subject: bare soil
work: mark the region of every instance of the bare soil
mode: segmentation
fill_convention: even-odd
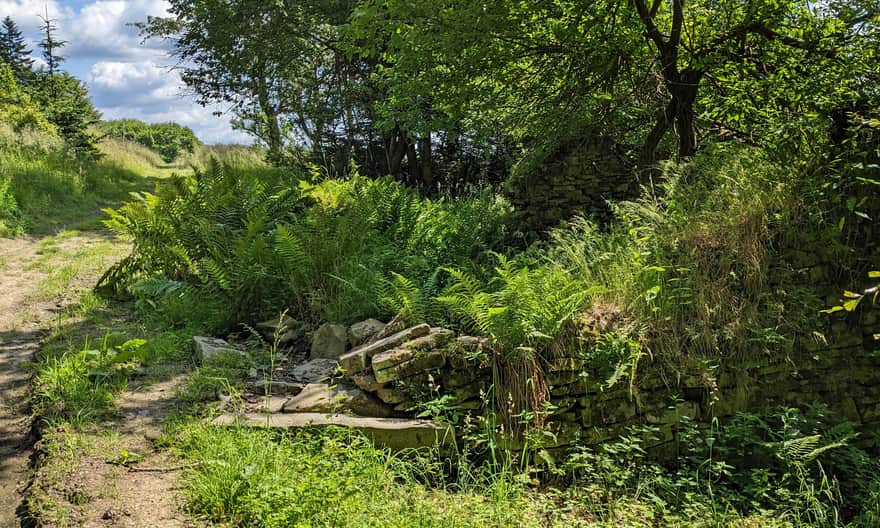
[[[18,512],[22,502],[21,494],[28,479],[28,464],[31,441],[31,424],[28,406],[28,389],[29,373],[25,366],[26,362],[30,361],[38,347],[43,330],[42,322],[52,318],[52,312],[56,307],[53,302],[35,303],[30,300],[34,286],[42,277],[40,272],[30,266],[37,258],[38,241],[30,238],[0,240],[0,528],[19,526]]]
[[[29,405],[30,370],[26,367],[65,309],[79,300],[116,256],[106,254],[92,263],[84,273],[78,273],[58,291],[46,291],[45,282],[54,269],[59,269],[73,251],[87,250],[93,244],[107,244],[108,239],[99,233],[83,233],[57,241],[52,254],[40,254],[41,244],[38,238],[0,239],[0,528],[8,528],[37,523],[41,526],[92,526],[169,527],[190,526],[180,507],[176,484],[180,469],[175,461],[154,446],[153,440],[160,435],[161,425],[172,406],[177,378],[150,385],[132,385],[118,400],[119,413],[115,422],[102,424],[92,432],[76,433],[95,446],[110,444],[115,453],[127,452],[138,458],[137,464],[127,465],[97,449],[85,449],[58,479],[58,460],[39,460],[34,472],[29,465],[34,442]],[[22,522],[25,494],[41,505],[39,513],[50,513],[49,517]],[[28,514],[35,514],[31,503]]]

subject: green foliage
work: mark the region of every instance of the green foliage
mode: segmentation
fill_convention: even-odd
[[[108,287],[134,285],[132,291],[168,311],[172,306],[202,306],[201,313],[220,312],[214,324],[220,326],[253,322],[276,312],[281,306],[288,306],[292,316],[317,323],[326,320],[348,322],[371,316],[391,316],[400,311],[403,317],[413,319],[436,313],[435,294],[440,288],[436,271],[440,265],[478,262],[484,249],[501,244],[505,235],[502,219],[506,207],[487,194],[472,198],[428,200],[390,179],[369,180],[356,176],[345,182],[331,181],[315,186],[289,179],[282,172],[257,173],[217,164],[191,178],[178,176],[160,187],[156,195],[144,194],[110,214],[109,228],[134,240],[134,252],[106,276]],[[162,283],[172,288],[168,292],[144,287]],[[171,282],[136,283],[137,279],[155,280],[158,275]]]
[[[7,15],[3,20],[0,29],[0,63],[4,63],[8,65],[17,78],[23,80],[32,74],[33,59],[30,56],[30,50],[28,50],[23,36],[17,25],[11,17]]]
[[[0,104],[0,124],[9,126],[16,132],[23,132],[28,129],[49,134],[55,133],[56,129],[49,121],[44,111],[35,103],[31,97],[20,85],[12,68],[5,64],[0,64]]]
[[[494,275],[485,289],[478,279],[472,275],[455,269],[448,269],[453,281],[439,300],[449,308],[453,315],[463,318],[467,328],[492,339],[496,350],[504,356],[531,355],[541,352],[548,353],[547,347],[560,337],[567,325],[583,306],[589,292],[576,282],[567,271],[550,263],[540,266],[530,266],[527,260],[510,260],[501,255],[495,255],[499,263],[494,269]]]
[[[120,201],[132,190],[145,188],[147,181],[141,174],[155,167],[151,160],[142,156],[127,146],[107,143],[98,146],[107,154],[106,159],[95,161],[82,160],[72,156],[60,138],[54,133],[36,131],[28,127],[16,131],[0,120],[0,237],[31,232],[43,232],[81,219],[105,204]],[[43,120],[50,130],[54,128]]]
[[[438,466],[395,458],[385,451],[376,449],[362,436],[349,430],[303,431],[288,435],[238,428],[220,430],[202,426],[187,426],[175,431],[175,445],[199,466],[188,480],[187,490],[190,506],[197,515],[234,526],[267,526],[433,527],[538,526],[537,518],[523,518],[527,505],[520,488],[508,481],[509,475],[502,474],[463,488],[450,484],[448,489],[432,489],[419,482],[434,477],[443,479]]]
[[[186,153],[193,154],[196,148],[200,143],[191,129],[175,123],[165,123],[149,124],[133,119],[102,122],[98,128],[106,136],[135,142],[158,152],[166,162],[171,162]]]
[[[81,349],[65,349],[58,353],[48,353],[39,358],[38,373],[34,383],[33,402],[34,413],[48,422],[62,421],[76,425],[82,425],[111,417],[114,411],[114,395],[124,388],[137,366],[166,358],[167,349],[162,341],[154,345],[143,339],[131,339],[124,335],[116,333],[107,333],[97,344],[86,340]]]

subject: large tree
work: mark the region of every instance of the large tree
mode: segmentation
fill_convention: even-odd
[[[822,91],[844,76],[859,77],[860,73],[846,71],[853,58],[850,47],[876,29],[876,0],[863,1],[859,8],[841,9],[832,3],[817,4],[803,0],[542,0],[524,3],[515,0],[410,2],[403,0],[366,0],[353,20],[356,33],[371,36],[388,64],[382,74],[392,96],[385,111],[387,116],[412,115],[420,100],[429,100],[435,113],[439,110],[485,130],[502,128],[532,146],[557,141],[584,129],[609,131],[622,142],[637,138],[640,145],[633,157],[648,167],[669,154],[684,158],[695,154],[703,120],[712,133],[729,130],[724,121],[749,113],[772,114],[767,105],[792,115],[814,111],[806,102],[818,102]],[[674,148],[667,139],[672,131],[676,137]],[[760,93],[742,93],[745,86]]]
[[[23,35],[14,21],[10,16],[6,16],[3,20],[0,26],[0,61],[7,63],[9,65],[19,82],[26,80],[32,72],[33,60],[30,55],[32,51],[27,48]]]
[[[183,81],[195,93],[202,104],[223,103],[229,105],[237,117],[236,124],[265,142],[274,156],[279,156],[285,144],[319,146],[325,142],[327,134],[338,128],[340,119],[351,118],[352,112],[345,109],[347,101],[340,88],[344,71],[340,66],[341,57],[336,50],[336,24],[343,22],[353,7],[345,0],[296,2],[283,0],[278,2],[256,2],[249,0],[172,0],[170,11],[174,16],[170,18],[152,18],[142,26],[147,37],[171,40]]]

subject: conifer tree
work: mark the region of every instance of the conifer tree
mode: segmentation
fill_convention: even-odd
[[[46,68],[50,77],[59,71],[60,63],[66,59],[57,52],[67,44],[67,42],[56,38],[57,27],[54,19],[49,18],[48,10],[45,17],[39,16],[43,22],[42,29],[44,36],[39,45],[42,51],[43,57],[46,62]]]
[[[31,51],[27,47],[21,32],[15,22],[10,16],[6,16],[0,24],[0,60],[8,64],[19,81],[26,79],[32,71],[33,61],[30,55]]]

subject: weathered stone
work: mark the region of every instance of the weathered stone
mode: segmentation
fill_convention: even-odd
[[[377,382],[372,373],[366,372],[362,373],[353,374],[347,377],[358,387],[363,390],[370,392],[375,392],[384,387],[386,384]]]
[[[571,384],[577,381],[584,379],[582,371],[561,371],[557,372],[551,372],[546,374],[546,380],[548,384],[554,386]]]
[[[663,409],[662,413],[646,413],[645,420],[651,424],[679,424],[684,417],[693,419],[697,417],[699,413],[699,406],[692,402],[678,402],[674,407]]]
[[[284,404],[282,411],[286,413],[304,413],[316,412],[331,413],[345,411],[349,411],[361,416],[388,417],[391,413],[391,409],[373,397],[357,388],[333,387],[326,384],[314,383],[307,385],[300,394],[290,399]]]
[[[399,403],[392,409],[396,412],[409,412],[415,410],[415,403],[410,400]]]
[[[374,337],[382,332],[386,325],[382,322],[375,319],[368,319],[352,324],[348,330],[348,342],[350,347],[356,347],[368,342]]]
[[[452,332],[445,329],[432,329],[430,333],[424,336],[406,342],[390,350],[374,355],[372,359],[372,366],[373,370],[383,370],[402,363],[411,359],[424,350],[428,350],[436,348],[442,345],[451,338]]]
[[[373,370],[377,381],[383,383],[403,379],[417,374],[427,370],[439,368],[445,364],[445,352],[441,350],[436,350],[422,353],[405,362],[386,369],[378,370]]]
[[[323,325],[316,330],[312,337],[312,341],[310,359],[337,359],[344,354],[347,349],[348,338],[346,326],[328,323]]]
[[[406,329],[390,336],[368,344],[359,347],[343,355],[339,359],[340,363],[345,371],[348,375],[363,372],[369,369],[372,357],[377,354],[391,349],[406,341],[426,335],[430,332],[430,326],[426,324],[416,326]]]
[[[270,396],[268,401],[264,398],[259,401],[259,412],[264,413],[277,413],[282,412],[283,407],[289,398],[282,396]]]
[[[333,375],[337,368],[337,362],[332,359],[313,359],[309,361],[293,368],[290,373],[293,378],[299,381],[309,383],[321,381],[329,378]]]
[[[556,408],[552,410],[552,414],[562,414],[567,412],[573,408],[576,405],[577,401],[574,397],[568,397],[566,398],[561,398],[553,399],[551,402]]]
[[[228,414],[220,416],[211,423],[218,426],[237,426],[262,427],[285,429],[330,426],[348,427],[360,431],[373,440],[377,445],[395,450],[441,446],[454,443],[454,431],[451,426],[438,424],[430,421],[389,418],[371,418],[342,415],[329,415],[320,413],[276,414],[267,415],[255,413],[241,416]]]
[[[256,325],[257,328],[269,343],[273,343],[277,333],[279,345],[284,345],[306,337],[306,323],[297,320],[286,315],[282,318],[275,318],[261,322]]]
[[[570,384],[552,386],[550,390],[551,396],[557,397],[570,396],[585,395],[594,391],[589,384],[582,381],[577,381]]]
[[[226,341],[222,339],[202,336],[194,336],[193,338],[195,353],[200,361],[204,361],[214,356],[226,354],[235,354],[243,356],[248,355],[243,351],[235,348]]]
[[[395,405],[403,402],[408,399],[408,395],[402,391],[385,387],[387,388],[381,388],[376,391],[376,396],[385,403]]]
[[[456,404],[456,407],[461,410],[478,410],[484,408],[484,402],[478,399],[473,399],[475,400],[470,400],[462,402]]]
[[[457,388],[451,391],[452,398],[454,402],[462,402],[476,397],[481,395],[483,387],[482,382],[477,381],[468,385]]]
[[[444,369],[440,376],[440,378],[444,386],[448,388],[457,388],[462,387],[471,383],[478,379],[480,371],[476,369],[466,370],[452,370]]]
[[[248,389],[257,394],[265,394],[267,390],[273,395],[281,395],[294,396],[300,393],[304,387],[304,383],[280,381],[273,381],[264,379],[248,383]]]

